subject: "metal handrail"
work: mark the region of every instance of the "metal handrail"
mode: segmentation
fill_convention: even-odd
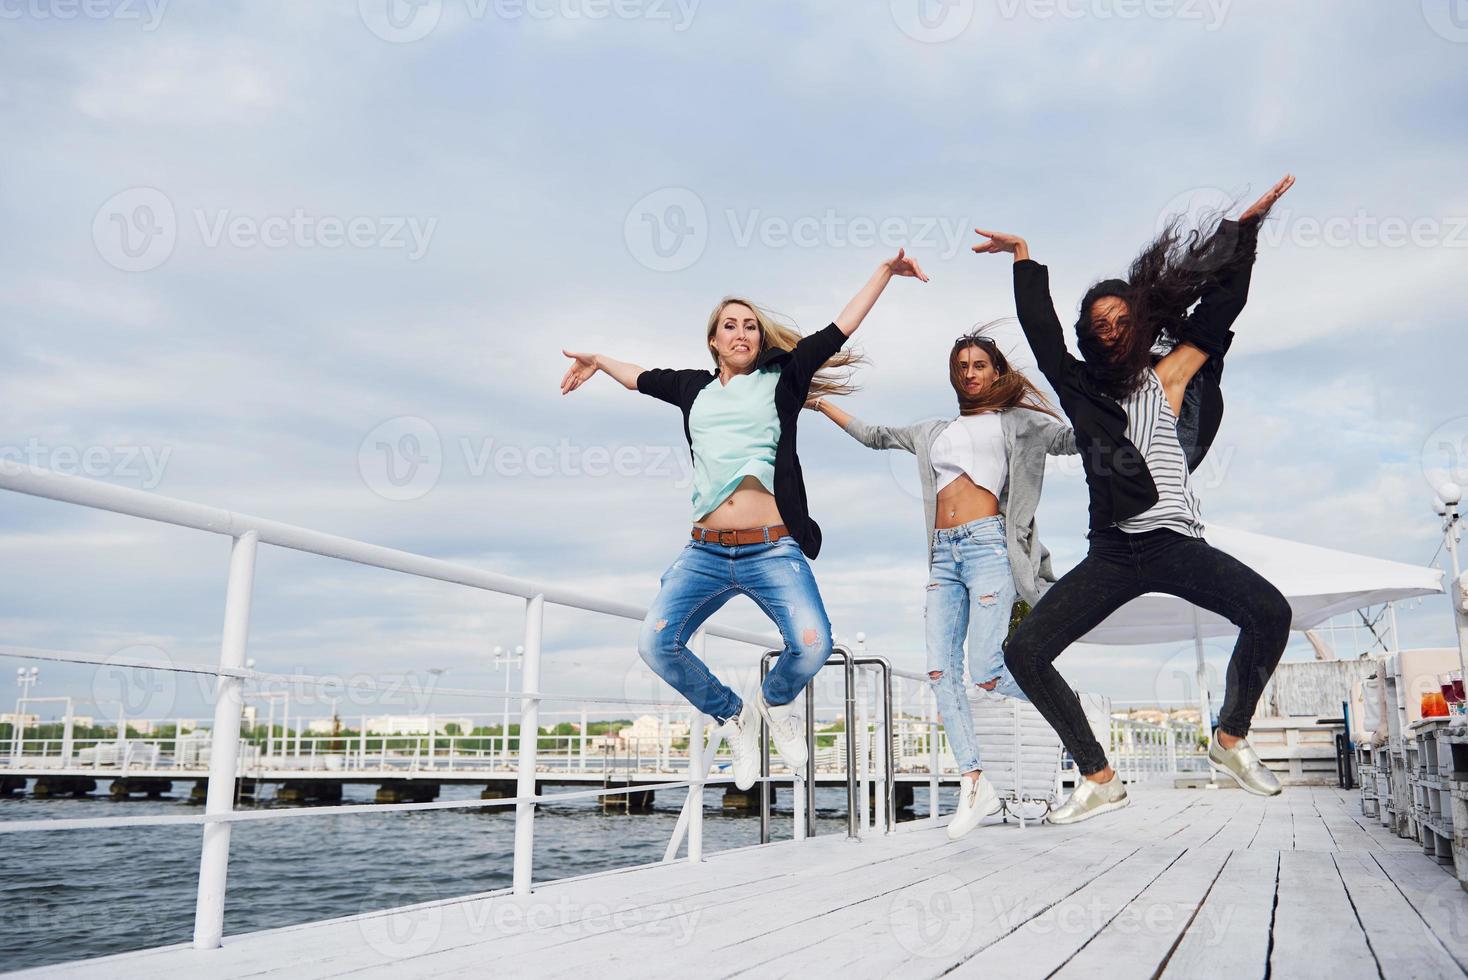
[[[846,777],[848,798],[847,817],[847,835],[849,840],[860,840],[859,799],[859,776],[856,752],[857,733],[855,703],[855,674],[859,667],[875,668],[882,676],[883,731],[885,742],[883,756],[885,779],[885,833],[892,833],[895,827],[895,770],[892,748],[892,667],[885,658],[873,656],[856,657],[846,647],[837,645],[825,664],[835,661],[843,664]],[[814,677],[804,689],[807,754],[807,776],[792,773],[792,793],[804,793],[804,808],[797,806],[796,822],[797,840],[815,835],[815,780],[811,777],[816,753],[814,723]],[[772,794],[767,726],[761,714],[760,729],[761,843],[769,843]],[[770,664],[784,651],[770,649],[761,658],[761,685],[768,674]],[[865,731],[859,736],[865,744]]]
[[[545,603],[641,621],[648,610],[633,604],[589,598],[571,589],[525,580],[277,522],[0,459],[0,489],[227,536],[232,538],[219,668],[199,671],[197,665],[182,665],[183,670],[216,674],[217,681],[204,819],[166,822],[204,823],[193,939],[194,948],[217,948],[221,943],[231,828],[239,756],[242,685],[248,673],[245,656],[258,545],[267,544],[526,599],[520,716],[522,730],[538,731],[541,643]],[[520,739],[516,796],[510,801],[516,808],[513,893],[530,892],[535,805],[543,800],[536,792],[537,738]],[[768,648],[776,638],[769,634],[706,624],[692,639],[700,647],[707,633]],[[695,773],[694,778],[677,784],[691,787],[686,807],[700,815],[705,773]],[[691,738],[701,739],[705,716],[694,713]],[[688,859],[700,860],[701,842],[691,839]],[[259,818],[277,818],[292,811],[270,811]],[[177,669],[171,664],[146,664],[149,669]],[[87,661],[83,655],[54,658]],[[11,647],[12,655],[27,655]]]

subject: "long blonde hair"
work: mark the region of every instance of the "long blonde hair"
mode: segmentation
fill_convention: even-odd
[[[706,338],[710,342],[709,351],[717,370],[720,366],[718,353],[711,344],[724,311],[729,305],[740,304],[753,311],[760,331],[760,352],[773,348],[791,351],[803,337],[794,327],[784,323],[770,310],[742,297],[726,296],[714,308],[708,320]],[[807,403],[824,396],[852,394],[860,388],[851,381],[856,366],[867,363],[867,358],[857,350],[842,350],[832,356],[813,378],[807,398]]]

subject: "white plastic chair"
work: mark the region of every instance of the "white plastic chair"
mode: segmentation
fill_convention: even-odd
[[[1039,804],[1048,812],[1059,800],[1063,745],[1054,730],[1029,702],[980,690],[970,685],[970,702],[984,773],[999,795],[1004,822],[1013,814],[1023,829],[1027,819],[1021,806]]]

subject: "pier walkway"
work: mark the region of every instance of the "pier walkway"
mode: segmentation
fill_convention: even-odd
[[[611,976],[980,976],[1252,977],[1411,978],[1464,976],[1468,959],[1468,897],[1450,871],[1361,814],[1356,792],[1299,786],[1267,801],[1236,790],[1179,790],[1133,787],[1129,809],[1073,827],[997,825],[981,827],[957,844],[927,821],[855,843],[835,835],[716,853],[699,864],[667,863],[538,886],[528,896],[492,893],[227,938],[218,950],[176,946],[51,967],[18,975],[122,978],[273,977]]]

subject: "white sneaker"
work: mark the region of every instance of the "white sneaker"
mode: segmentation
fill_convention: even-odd
[[[997,812],[1002,807],[997,793],[982,772],[977,780],[961,778],[959,805],[947,828],[949,840],[957,840],[972,830],[986,817]]]
[[[740,713],[726,722],[720,729],[720,733],[729,746],[732,757],[732,766],[736,787],[743,792],[749,790],[757,781],[760,765],[760,723],[755,707],[746,699]]]
[[[793,772],[802,773],[808,761],[808,755],[803,720],[796,711],[793,704],[774,706],[768,704],[761,693],[756,696],[759,709],[769,727],[777,751],[786,764]]]

